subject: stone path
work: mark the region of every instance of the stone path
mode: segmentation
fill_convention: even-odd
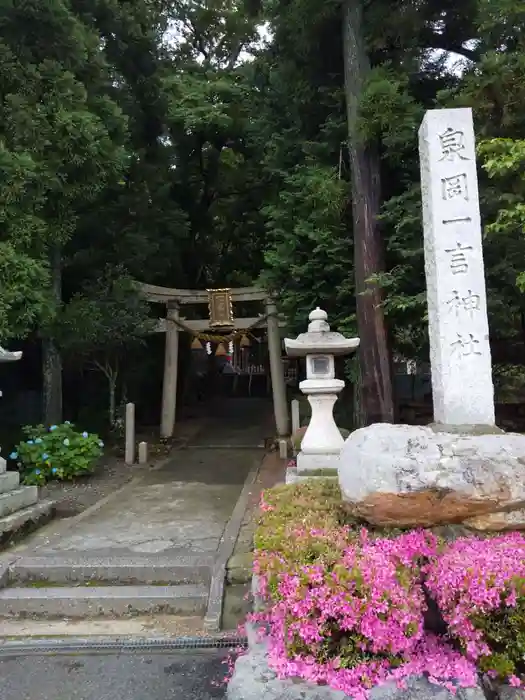
[[[0,557],[0,617],[29,615],[38,618],[75,618],[165,613],[203,616],[207,605],[210,581],[220,543],[248,474],[263,458],[265,451],[255,445],[264,444],[269,422],[266,403],[248,407],[240,402],[224,410],[193,448],[178,450],[159,468],[149,470],[110,496],[74,518],[53,522]],[[11,561],[8,575],[3,577],[5,588],[1,588],[1,559]],[[215,443],[224,446],[211,449]]]
[[[240,447],[264,447],[264,439],[271,437],[275,434],[272,404],[271,400],[255,398],[239,399],[217,399],[209,404],[206,429],[192,442],[192,446],[226,448],[231,446]]]
[[[259,450],[229,450],[223,454],[208,450],[190,450],[176,451],[173,457],[159,470],[152,470],[121,490],[117,498],[111,498],[71,524],[67,521],[59,521],[45,528],[13,551],[29,556],[58,555],[94,555],[102,557],[132,556],[136,554],[159,555],[213,554],[217,548],[219,539],[230,516],[253,460],[260,459]]]

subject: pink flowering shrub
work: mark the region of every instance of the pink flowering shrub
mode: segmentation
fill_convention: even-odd
[[[261,522],[256,535],[255,571],[259,580],[259,593],[267,600],[267,610],[255,618],[267,624],[270,664],[282,677],[299,676],[308,680],[327,684],[356,698],[365,698],[371,686],[393,679],[400,683],[409,675],[426,673],[433,681],[452,688],[452,681],[469,687],[476,684],[476,668],[470,661],[424,629],[424,615],[427,606],[421,580],[423,566],[438,555],[438,541],[430,532],[372,533],[358,527],[344,511],[337,486],[332,483],[317,482],[269,492],[263,497]]]
[[[427,588],[436,601],[448,626],[450,636],[458,642],[467,659],[478,663],[481,670],[502,680],[508,679],[512,685],[520,686],[525,669],[525,537],[517,532],[486,539],[474,537],[462,538],[449,545],[439,558],[432,561],[427,570]]]
[[[357,536],[358,530],[350,517],[343,511],[338,484],[330,481],[316,481],[295,486],[277,487],[263,493],[260,504],[261,518],[255,536],[255,547],[257,554],[256,568],[258,572],[265,572],[268,584],[274,589],[279,575],[300,565],[315,562],[330,567],[339,561],[345,548],[351,540]]]

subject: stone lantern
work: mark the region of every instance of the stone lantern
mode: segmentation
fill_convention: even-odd
[[[13,352],[5,350],[0,345],[0,363],[5,362],[11,362],[20,360],[22,357],[22,352],[20,351]],[[0,455],[0,475],[5,471],[6,464],[4,459]],[[0,389],[0,397],[2,397],[2,392]]]
[[[22,358],[22,351],[8,351],[0,346],[0,362],[8,362],[17,361]]]
[[[343,389],[345,382],[335,378],[335,356],[342,356],[350,354],[359,346],[359,338],[346,339],[342,334],[330,331],[326,312],[318,307],[309,314],[308,332],[301,334],[295,339],[284,339],[287,356],[295,358],[306,357],[306,379],[300,383],[300,389],[308,398],[311,408],[311,419],[302,441],[301,450],[297,459],[297,477],[319,476],[329,473],[338,468],[339,456],[344,441],[333,417],[333,409],[338,395]]]
[[[22,357],[22,351],[14,351],[14,352],[6,350],[0,346],[0,363],[5,362],[11,362],[20,360]],[[0,389],[0,397],[2,396],[2,392]]]

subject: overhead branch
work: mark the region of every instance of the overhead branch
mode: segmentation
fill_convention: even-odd
[[[439,33],[429,30],[422,35],[422,46],[432,50],[441,50],[458,54],[471,61],[476,62],[480,59],[481,53],[478,49],[472,49],[465,46],[445,33],[447,32]]]
[[[210,61],[210,56],[209,51],[205,48],[204,41],[203,37],[201,33],[197,28],[194,22],[190,18],[188,21],[192,29],[194,46],[196,46],[203,56],[206,62]]]

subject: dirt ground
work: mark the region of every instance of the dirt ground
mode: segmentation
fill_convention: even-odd
[[[109,458],[102,461],[92,475],[81,478],[71,482],[51,482],[40,488],[40,498],[56,501],[57,517],[71,517],[78,514],[130,481],[136,469],[127,465],[123,461],[116,458]]]

